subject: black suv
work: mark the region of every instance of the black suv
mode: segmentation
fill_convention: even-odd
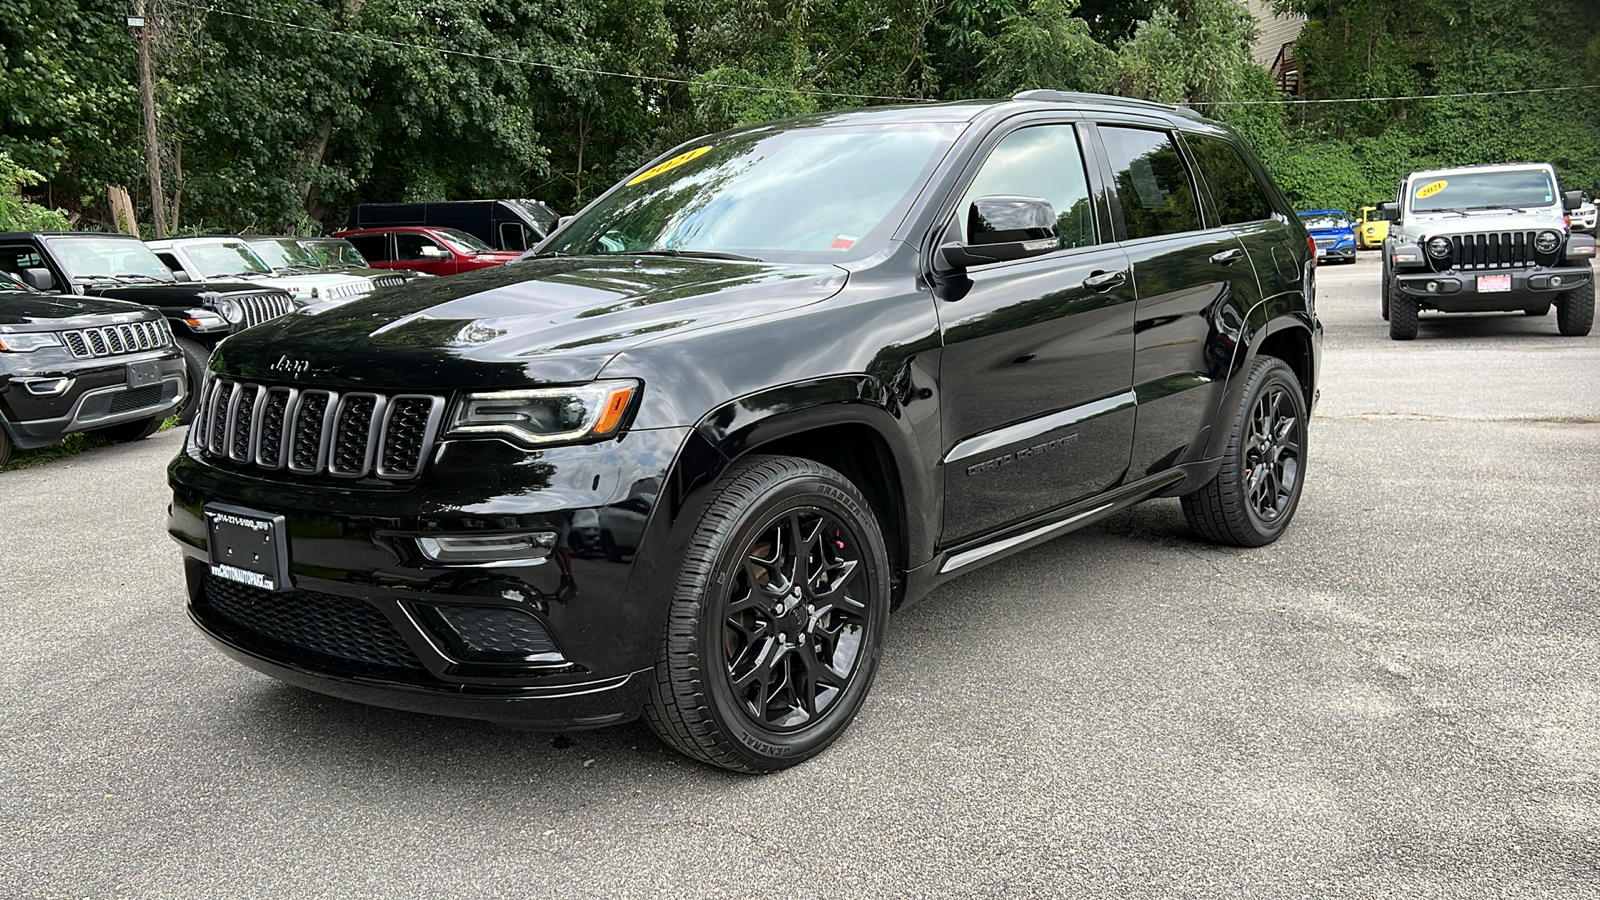
[[[183,550],[192,620],[225,652],[246,665],[312,690],[379,705],[552,728],[594,728],[641,715],[672,745],[705,762],[747,772],[782,768],[819,752],[845,728],[869,691],[891,609],[979,566],[1157,496],[1178,496],[1193,527],[1209,540],[1254,547],[1281,536],[1299,501],[1322,336],[1312,303],[1314,247],[1288,204],[1233,133],[1186,110],[1100,96],[1029,92],[1009,101],[854,110],[753,127],[689,142],[615,186],[516,264],[403,286],[312,315],[297,311],[219,346],[189,447],[170,465],[171,531]]]
[[[189,402],[180,408],[181,421],[189,423],[212,347],[228,335],[288,312],[294,304],[284,290],[240,281],[206,282],[180,281],[139,238],[121,233],[0,233],[0,272],[7,272],[37,291],[119,299],[158,308],[166,319],[184,359],[189,379]]]
[[[71,433],[93,430],[117,441],[139,440],[154,432],[187,397],[184,364],[160,311],[123,301],[40,294],[0,272],[0,466],[7,462],[14,448],[28,449],[48,445]]]

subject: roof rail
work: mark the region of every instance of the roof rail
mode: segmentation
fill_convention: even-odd
[[[1015,94],[1011,99],[1021,101],[1066,102],[1120,105],[1138,108],[1152,109],[1167,112],[1179,112],[1191,115],[1199,115],[1191,108],[1128,97],[1080,92],[1068,92],[1051,89],[1030,89]]]

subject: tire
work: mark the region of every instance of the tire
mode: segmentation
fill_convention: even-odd
[[[179,425],[189,425],[194,418],[198,408],[199,396],[210,357],[210,352],[202,345],[188,338],[176,337],[175,341],[183,356],[186,378],[187,396],[179,412]]]
[[[1211,542],[1245,547],[1263,546],[1278,539],[1293,519],[1303,487],[1308,416],[1302,387],[1289,365],[1275,357],[1258,357],[1247,372],[1242,402],[1234,414],[1228,444],[1219,473],[1203,487],[1180,498],[1188,524]]]
[[[890,597],[888,555],[877,521],[859,490],[835,470],[806,459],[754,455],[738,462],[720,479],[690,541],[676,583],[644,714],[653,730],[682,753],[709,764],[740,772],[769,772],[792,766],[821,752],[843,732],[863,702],[876,670],[887,624]],[[801,564],[815,575],[798,578]]]
[[[1551,308],[1551,303],[1546,303],[1538,306],[1528,308],[1524,310],[1525,315],[1532,317],[1542,317],[1547,315]]]
[[[165,416],[157,416],[144,420],[134,421],[96,430],[112,442],[121,443],[129,443],[142,440],[156,432],[165,420]]]
[[[1560,334],[1564,336],[1580,337],[1590,334],[1593,325],[1595,298],[1595,287],[1592,279],[1588,283],[1579,288],[1564,293],[1556,303],[1558,329]]]
[[[0,466],[4,466],[10,459],[13,453],[14,445],[8,434],[3,427],[0,427]]]
[[[1380,300],[1381,306],[1381,316],[1384,321],[1388,321],[1390,317],[1389,299],[1390,283],[1390,278],[1386,268],[1382,279],[1381,296]]]
[[[1394,340],[1414,340],[1418,334],[1419,302],[1401,291],[1396,280],[1392,279],[1386,294],[1390,337]]]

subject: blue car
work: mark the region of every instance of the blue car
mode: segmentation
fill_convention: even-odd
[[[1340,260],[1351,263],[1355,262],[1357,253],[1356,236],[1352,222],[1345,212],[1338,210],[1315,210],[1298,213],[1299,218],[1315,240],[1319,262]]]

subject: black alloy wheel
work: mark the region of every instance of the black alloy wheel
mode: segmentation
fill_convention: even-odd
[[[1228,446],[1218,475],[1199,490],[1181,497],[1187,522],[1210,541],[1238,546],[1261,546],[1277,540],[1293,518],[1303,486],[1308,417],[1303,389],[1289,365],[1274,357],[1258,357],[1247,372],[1243,399],[1232,424]]]
[[[884,541],[865,498],[843,475],[812,461],[785,457],[751,457],[736,464],[719,483],[692,540],[677,586],[645,716],[658,734],[687,755],[734,771],[763,772],[789,767],[822,751],[839,736],[858,710],[874,676],[887,621],[889,599],[888,566]]]

